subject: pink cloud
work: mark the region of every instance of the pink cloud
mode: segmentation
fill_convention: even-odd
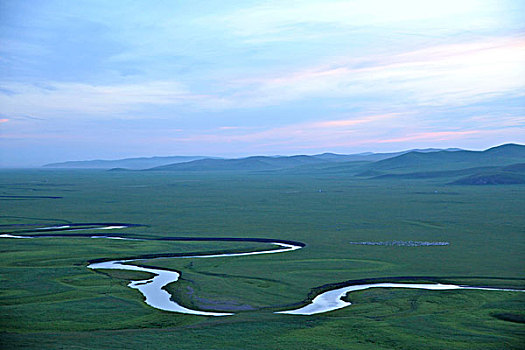
[[[217,128],[219,129],[218,130],[228,131],[229,130],[243,130],[250,129],[250,127],[240,126],[221,126]]]
[[[303,144],[334,144],[343,140],[347,141],[350,137],[354,140],[361,138],[372,130],[378,130],[378,127],[384,125],[386,120],[390,120],[400,117],[399,113],[386,113],[361,116],[357,116],[353,118],[328,120],[317,122],[296,123],[272,128],[252,130],[256,128],[234,127],[218,127],[219,131],[229,130],[238,132],[234,134],[216,133],[211,132],[191,134],[186,136],[174,138],[173,141],[184,142],[223,143],[256,144],[261,146],[276,145],[295,145],[298,147]]]
[[[407,136],[396,138],[387,139],[381,140],[376,140],[373,142],[382,143],[392,143],[412,141],[416,140],[435,141],[439,141],[452,139],[467,135],[477,134],[481,132],[480,130],[470,130],[468,131],[451,131],[429,132],[419,133]]]
[[[391,119],[399,116],[399,113],[386,113],[388,114],[372,115],[361,118],[356,119],[336,120],[325,121],[307,124],[310,128],[335,128],[351,126],[379,121],[383,121],[387,119]]]
[[[522,63],[525,59],[525,37],[502,37],[500,38],[488,38],[482,41],[443,45],[436,45],[407,52],[330,60],[319,65],[269,77],[263,76],[234,81],[240,92],[232,97],[239,103],[251,106],[268,105],[315,96],[344,97],[360,96],[367,93],[379,94],[397,92],[405,92],[400,103],[410,101],[411,105],[415,104],[443,104],[456,103],[461,104],[483,99],[488,95],[515,93],[517,89],[524,88],[523,79],[525,72]]]
[[[441,148],[452,147],[471,148],[474,144],[481,149],[499,143],[513,142],[520,143],[524,142],[522,130],[511,128],[485,130],[485,129],[445,131],[431,131],[427,128],[418,130],[416,125],[411,132],[396,125],[389,129],[382,128],[375,124],[338,128],[331,127],[325,128],[313,128],[314,123],[310,123],[311,129],[296,130],[297,124],[288,126],[233,135],[227,135],[223,133],[199,133],[191,134],[186,137],[162,137],[162,142],[169,145],[178,144],[185,148],[190,147],[201,147],[207,150],[217,150],[215,154],[223,156],[228,153],[233,156],[245,156],[257,154],[312,154],[330,151],[340,153],[356,153],[360,151],[369,151],[382,152],[412,148],[435,147]]]
[[[9,121],[9,119],[5,118],[1,119],[0,118],[0,123],[5,123]]]

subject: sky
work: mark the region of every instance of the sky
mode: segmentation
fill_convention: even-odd
[[[197,155],[233,157],[294,154],[384,152],[428,147],[482,149],[509,142],[525,144],[525,0],[367,0],[193,1],[0,0],[0,167],[26,167],[67,160],[110,159],[144,156]]]

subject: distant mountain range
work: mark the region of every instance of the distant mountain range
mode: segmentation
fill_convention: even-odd
[[[108,169],[113,171],[132,170],[181,172],[247,172],[297,174],[322,174],[356,176],[356,178],[375,180],[402,179],[437,179],[444,183],[462,185],[515,184],[525,183],[525,146],[516,144],[506,144],[481,151],[468,151],[455,148],[447,149],[421,149],[390,153],[366,153],[346,155],[342,154],[326,153],[315,155],[275,156],[256,156],[233,159],[212,158],[200,156],[190,157],[178,156],[172,157],[132,158],[117,160],[102,160],[69,162],[49,164],[45,167],[66,168],[87,168]]]
[[[441,170],[452,170],[463,169],[468,167],[506,165],[524,161],[525,151],[525,146],[513,144],[507,144],[482,151],[468,151],[464,150],[452,152],[446,151],[441,151],[429,153],[415,152],[409,152],[396,157],[379,161],[369,167],[370,170],[378,171],[401,172],[419,170],[419,171],[440,169]]]
[[[375,161],[395,157],[406,153],[415,151],[424,153],[441,151],[441,149],[430,149],[419,149],[390,153],[367,153],[344,155],[345,154],[326,153],[310,156],[303,155],[295,156],[254,156],[245,158],[231,159],[225,159],[217,157],[195,156],[144,157],[138,158],[129,158],[114,160],[102,160],[70,161],[47,164],[43,167],[50,168],[102,169],[137,170],[142,170],[160,167],[156,170],[267,170],[283,168],[287,168],[310,163],[359,161]],[[170,169],[172,165],[191,162],[193,163]],[[456,151],[461,149],[447,149],[447,151]],[[195,163],[192,161],[200,161]]]
[[[390,178],[405,179],[443,179],[450,180],[449,184],[476,185],[519,184],[525,184],[525,146],[514,144],[507,144],[482,151],[464,151],[450,152],[442,151],[429,154],[417,152],[411,152],[397,157],[376,162],[367,166],[365,171],[356,175],[375,179],[386,179]]]
[[[201,159],[208,158],[210,157],[198,156],[171,156],[167,157],[151,157],[129,158],[114,160],[98,160],[76,161],[69,161],[57,163],[46,164],[44,167],[49,168],[65,168],[88,169],[106,169],[119,168],[133,170],[147,169],[150,168],[164,165],[191,161]]]

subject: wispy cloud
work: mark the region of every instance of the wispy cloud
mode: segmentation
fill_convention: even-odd
[[[217,128],[219,129],[217,130],[226,131],[230,131],[245,130],[250,129],[250,127],[242,126],[221,126]]]
[[[466,131],[441,131],[423,132],[395,138],[385,139],[376,140],[375,142],[382,143],[398,143],[412,141],[421,140],[425,140],[425,142],[431,142],[448,140],[455,139],[468,135],[479,134],[482,130],[468,130]]]
[[[225,134],[212,132],[196,132],[183,136],[177,137],[172,139],[173,141],[191,143],[197,142],[216,143],[230,143],[253,144],[262,143],[266,145],[289,144],[294,144],[297,146],[301,144],[306,144],[317,145],[324,144],[328,145],[340,143],[344,140],[355,138],[359,138],[369,133],[367,129],[374,125],[379,126],[394,120],[401,116],[396,113],[378,115],[358,116],[354,118],[341,119],[288,124],[283,126],[256,130],[248,130],[240,128],[228,129],[238,131],[234,134]]]
[[[482,126],[485,128],[494,128],[511,127],[509,128],[518,127],[525,128],[525,115],[520,115],[516,116],[510,115],[505,115],[505,113],[498,113],[497,118],[493,115],[478,115],[468,118],[467,117],[467,121],[473,124]]]
[[[349,119],[330,120],[306,124],[307,127],[311,129],[326,128],[334,128],[343,129],[346,127],[356,126],[356,125],[372,123],[377,122],[385,122],[389,120],[393,119],[399,116],[399,113],[386,113],[388,114],[371,115],[363,117],[360,117]]]
[[[215,88],[207,93],[191,89],[178,81],[152,81],[139,83],[104,85],[95,85],[80,83],[48,82],[45,86],[19,83],[4,83],[5,88],[16,93],[0,95],[3,114],[37,114],[45,116],[73,115],[121,115],[138,110],[144,106],[184,106],[192,110],[223,110],[272,106],[317,98],[327,102],[351,98],[359,105],[386,103],[394,106],[443,105],[459,105],[471,103],[495,96],[525,94],[525,38],[521,37],[487,39],[479,42],[448,45],[439,45],[388,56],[371,56],[328,61],[313,67],[303,68],[284,74],[248,77],[214,82]]]
[[[317,0],[313,1],[267,1],[262,4],[241,9],[219,17],[216,20],[227,24],[235,34],[253,42],[272,41],[292,41],[320,33],[319,26],[322,26],[324,36],[349,28],[388,26],[393,26],[401,24],[406,27],[408,21],[412,27],[425,23],[447,19],[448,27],[439,29],[443,32],[448,32],[464,28],[475,28],[498,25],[484,15],[498,13],[498,5],[495,1],[466,0],[458,2],[453,0],[431,1],[405,0],[391,1],[387,0],[321,1]],[[331,32],[327,26],[331,26]]]
[[[189,103],[196,100],[205,98],[205,96],[189,93],[180,83],[168,81],[155,81],[141,83],[117,85],[95,85],[79,83],[49,82],[44,86],[31,84],[13,83],[6,83],[9,89],[16,93],[11,95],[0,95],[0,102],[3,114],[37,114],[56,117],[64,116],[73,117],[77,115],[96,115],[113,116],[133,111],[144,105],[173,105]]]
[[[89,6],[76,2],[66,7],[55,1],[47,1],[36,7],[22,2],[7,2],[0,38],[0,100],[1,150],[17,164],[22,144],[27,144],[27,158],[48,157],[43,145],[49,145],[54,152],[70,146],[71,152],[94,155],[94,149],[133,156],[130,144],[137,143],[136,151],[152,154],[168,152],[229,154],[310,150],[368,151],[380,146],[383,150],[444,145],[466,147],[464,140],[492,145],[496,140],[524,142],[525,40],[523,29],[523,2],[511,0],[452,0],[432,1],[410,0],[303,0],[225,1],[218,3],[202,1],[136,2],[132,6],[116,0]]]
[[[347,63],[342,60],[273,77],[263,77],[238,81],[238,88],[243,91],[231,96],[242,104],[256,106],[277,104],[287,101],[308,98],[341,98],[346,97],[376,99],[387,99],[398,105],[458,105],[475,102],[496,95],[515,94],[524,95],[525,84],[525,37],[514,37],[510,38],[494,38],[478,42],[449,45],[440,45],[390,56],[353,58]]]

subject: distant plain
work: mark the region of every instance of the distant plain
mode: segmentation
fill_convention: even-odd
[[[483,291],[440,291],[380,289],[357,292],[346,297],[353,304],[343,309],[314,316],[277,315],[272,312],[302,304],[320,290],[334,284],[354,280],[389,280],[403,278],[407,281],[437,282],[524,289],[525,285],[524,253],[525,243],[525,187],[522,183],[524,158],[522,146],[499,148],[489,161],[452,152],[431,154],[413,153],[377,162],[351,162],[327,165],[319,164],[271,169],[119,171],[68,169],[1,170],[0,175],[0,233],[19,233],[29,228],[92,222],[118,222],[146,225],[119,230],[119,235],[127,237],[187,236],[192,237],[260,237],[304,242],[307,247],[291,253],[212,259],[167,259],[142,261],[146,265],[182,271],[181,280],[167,287],[179,303],[198,309],[234,311],[234,316],[215,318],[177,314],[154,309],[144,304],[141,294],[125,285],[143,274],[126,271],[97,272],[85,268],[89,261],[102,258],[118,258],[163,252],[212,252],[261,249],[262,245],[248,242],[177,242],[104,240],[83,238],[2,239],[0,306],[2,312],[0,341],[3,348],[118,348],[205,349],[419,349],[487,349],[522,349],[525,336],[524,293]],[[449,242],[442,246],[362,245],[349,244],[364,241],[381,242],[396,241]]]

